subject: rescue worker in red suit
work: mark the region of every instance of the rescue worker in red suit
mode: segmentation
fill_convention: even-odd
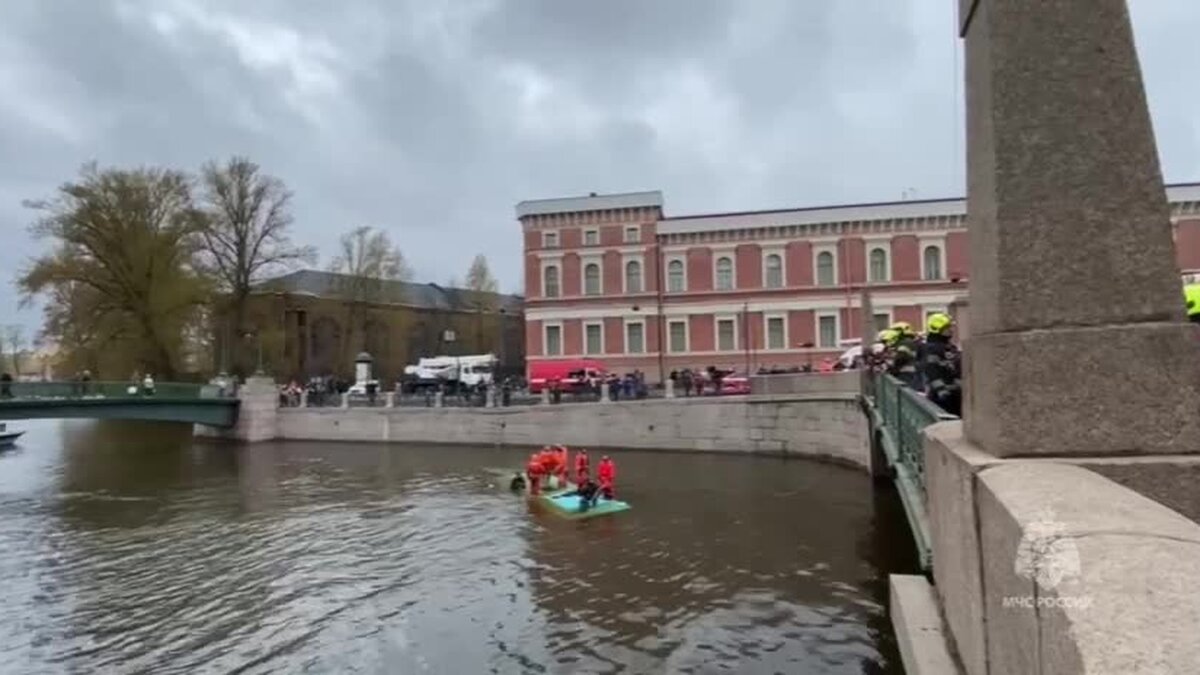
[[[615,478],[616,476],[615,465],[608,456],[603,456],[599,464],[597,476],[603,498],[610,500],[614,499],[615,495]]]
[[[542,476],[542,463],[538,452],[530,455],[526,468],[529,484],[529,494],[535,496],[540,494],[540,484]]]
[[[566,488],[569,478],[570,469],[569,458],[569,451],[567,446],[558,446],[559,452],[558,456],[557,473],[559,480],[559,488]]]
[[[546,447],[538,456],[541,473],[543,477],[548,483],[548,478],[556,473],[558,457],[556,451]]]
[[[589,474],[589,460],[586,449],[581,449],[576,456],[575,464],[576,486],[582,486],[588,482]]]

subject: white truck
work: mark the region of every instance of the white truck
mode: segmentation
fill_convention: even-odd
[[[444,386],[447,391],[454,391],[460,388],[471,388],[481,385],[491,385],[494,381],[494,374],[499,362],[498,358],[492,354],[479,355],[445,356],[426,357],[419,359],[417,364],[405,367],[404,373],[415,389],[420,390]]]

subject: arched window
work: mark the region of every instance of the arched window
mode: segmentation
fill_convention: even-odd
[[[830,286],[834,285],[834,258],[832,252],[824,251],[818,254],[817,259],[817,284],[823,286]]]
[[[781,288],[783,285],[783,276],[782,259],[780,255],[776,254],[768,254],[765,259],[765,286],[768,288]]]
[[[678,260],[673,260],[668,263],[668,292],[683,292],[685,288],[684,265],[682,261]]]
[[[733,263],[731,258],[727,257],[720,257],[716,263],[716,290],[733,290]]]
[[[550,298],[558,297],[560,295],[559,276],[558,266],[550,265],[544,269],[543,290],[543,296]]]
[[[930,245],[925,247],[923,254],[924,280],[937,280],[942,278],[942,271],[941,248],[935,245]]]
[[[588,263],[584,269],[584,293],[587,295],[599,295],[601,291],[600,288],[600,268],[598,264],[594,263]]]
[[[885,250],[880,248],[875,248],[870,251],[869,258],[868,280],[874,282],[882,282],[888,280],[888,265],[887,254]]]
[[[642,289],[642,275],[640,262],[634,260],[626,262],[625,271],[625,291],[628,293],[639,293]]]

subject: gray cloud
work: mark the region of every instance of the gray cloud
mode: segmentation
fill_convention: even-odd
[[[0,28],[0,196],[0,313],[11,317],[17,302],[9,280],[38,247],[24,232],[29,219],[19,200],[47,195],[88,159],[107,164],[165,164],[193,168],[208,159],[239,153],[250,155],[294,188],[297,237],[330,253],[339,233],[361,223],[385,227],[402,244],[421,277],[438,282],[463,273],[474,253],[487,252],[506,289],[520,290],[520,240],[511,205],[522,199],[601,191],[663,188],[670,213],[683,213],[896,198],[907,188],[924,197],[961,194],[963,182],[959,69],[952,2],[942,0],[872,0],[859,4],[812,0],[616,0],[602,3],[547,0],[361,0],[351,3],[303,0],[7,0]],[[1166,176],[1170,181],[1200,180],[1200,96],[1192,81],[1199,58],[1192,35],[1200,22],[1200,5],[1182,0],[1133,0],[1131,5]],[[26,311],[16,317],[33,326],[38,316]]]

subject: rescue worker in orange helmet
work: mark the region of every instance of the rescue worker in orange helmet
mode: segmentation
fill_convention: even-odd
[[[543,472],[541,459],[538,452],[530,455],[526,468],[529,484],[529,494],[535,496],[540,494],[540,485]]]
[[[582,486],[588,481],[589,473],[589,459],[586,449],[580,449],[576,456],[575,463],[575,481],[577,486]]]

